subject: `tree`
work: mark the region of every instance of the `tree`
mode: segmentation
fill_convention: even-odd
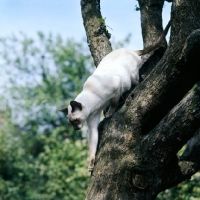
[[[171,14],[171,33],[168,48],[165,41],[160,49],[158,49],[149,55],[144,57],[145,62],[140,71],[143,81],[135,88],[129,94],[122,108],[117,111],[111,118],[103,120],[99,127],[99,141],[94,170],[91,175],[91,178],[86,197],[87,200],[97,199],[99,200],[104,199],[149,199],[155,199],[158,193],[167,189],[189,178],[199,170],[200,166],[200,160],[199,151],[190,151],[193,153],[187,154],[187,150],[180,159],[177,155],[178,151],[185,145],[187,141],[195,135],[199,135],[200,121],[200,84],[198,83],[200,71],[199,65],[200,35],[200,11],[200,4],[199,0],[190,1],[186,0],[173,1],[167,0],[172,3]],[[102,16],[100,10],[100,0],[81,0],[82,15],[89,45],[96,67],[101,59],[112,50],[109,40],[110,36],[102,20]],[[138,0],[141,16],[141,23],[144,46],[148,46],[157,40],[162,32],[162,11],[164,0]],[[197,83],[193,91],[189,90]],[[195,145],[197,149],[199,150],[199,145]]]

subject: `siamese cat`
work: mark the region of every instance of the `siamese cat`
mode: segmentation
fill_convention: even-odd
[[[113,51],[104,57],[94,72],[86,81],[83,86],[83,91],[74,99],[76,100],[71,101],[69,106],[60,110],[68,115],[69,121],[73,126],[76,131],[82,128],[85,121],[87,123],[89,130],[89,142],[90,160],[88,170],[92,171],[94,167],[95,157],[98,141],[98,125],[100,121],[100,117],[102,112],[106,107],[110,105],[109,109],[105,116],[107,118],[111,116],[115,111],[117,107],[120,96],[125,92],[131,89],[132,85],[137,85],[139,82],[139,70],[142,64],[142,60],[140,56],[148,53],[160,46],[167,33],[170,26],[170,22],[169,22],[162,34],[159,40],[153,45],[138,51],[131,51],[123,48]]]

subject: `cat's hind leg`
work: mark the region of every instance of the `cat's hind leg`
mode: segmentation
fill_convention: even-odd
[[[118,106],[119,98],[120,100],[120,94],[119,96],[118,94],[114,96],[110,101],[110,106],[108,111],[105,115],[106,119],[107,118],[113,115],[113,114],[116,110]]]

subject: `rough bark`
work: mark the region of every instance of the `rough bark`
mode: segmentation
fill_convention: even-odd
[[[176,155],[177,151],[181,148],[199,127],[200,121],[200,85],[194,92],[187,95],[180,103],[167,114],[155,128],[143,137],[137,138],[136,142],[131,134],[126,140],[126,145],[123,150],[115,143],[117,140],[121,141],[125,139],[124,137],[116,138],[119,136],[113,136],[112,140],[115,144],[115,150],[118,152],[112,152],[112,148],[105,144],[100,148],[106,148],[107,152],[103,159],[105,159],[106,155],[107,166],[101,166],[93,177],[96,181],[100,179],[101,182],[95,182],[96,186],[93,186],[90,199],[96,198],[101,199],[154,199],[159,192],[176,184],[188,178],[193,174],[200,169],[200,157],[197,156],[195,159],[188,161],[183,160],[179,163]],[[112,167],[112,174],[113,178],[110,182],[111,173],[107,171]],[[121,151],[124,151],[124,155],[121,155]],[[121,157],[119,160],[119,152]]]
[[[109,40],[111,36],[111,34],[107,31],[106,26],[106,25],[100,11],[100,0],[81,0],[81,8],[84,25],[86,32],[88,44],[93,57],[95,66],[97,67],[99,63],[102,59],[106,55],[112,51],[111,44]]]
[[[186,148],[181,157],[181,160],[192,161],[192,162],[196,162],[197,158],[199,158],[200,160],[200,129],[198,129],[198,130],[194,135],[187,143],[187,144]]]
[[[154,159],[155,154],[145,151],[138,151],[138,145],[140,148],[144,147],[143,140],[148,137],[147,133],[150,129],[148,122],[153,123],[152,119],[146,114],[152,112],[150,116],[156,118],[154,114],[159,114],[158,110],[162,111],[166,109],[166,104],[162,110],[162,107],[164,100],[159,97],[163,102],[159,101],[160,108],[154,112],[151,106],[148,111],[148,103],[155,106],[153,102],[151,102],[156,100],[151,95],[152,92],[142,98],[143,92],[139,97],[135,97],[135,100],[132,105],[129,99],[127,101],[125,106],[109,120],[105,121],[99,132],[100,136],[99,151],[97,155],[96,165],[92,175],[90,185],[88,189],[87,199],[154,199],[157,193],[173,185],[171,182],[173,182],[174,177],[169,175],[174,171],[169,168],[176,169],[177,175],[180,170],[178,172],[176,152],[163,151],[162,157],[157,157],[157,160]],[[188,39],[184,49],[184,51],[188,57],[181,58],[181,67],[191,67],[195,62],[198,63],[198,55],[195,56],[194,51],[200,51],[200,31],[195,31]],[[184,141],[183,143],[192,136],[195,130],[191,130],[188,128],[186,133],[189,135],[184,139],[178,130],[179,135],[178,140]],[[173,129],[180,130],[182,126],[182,122],[188,120],[189,116],[185,116],[185,119],[178,123],[174,122],[174,127],[168,127]],[[161,152],[161,147],[158,143],[154,144],[153,140],[149,140],[149,147],[153,146],[159,152]],[[171,142],[168,143],[170,147],[178,145],[172,141],[175,139],[171,136]],[[171,77],[177,76],[177,73],[172,73]],[[179,79],[186,80],[185,75]],[[181,177],[188,178],[188,174],[187,174]],[[189,175],[195,173],[194,169]],[[180,67],[180,63],[178,63],[176,67]],[[172,178],[167,181],[166,177]],[[178,78],[176,78],[176,82],[179,83]],[[166,169],[167,163],[170,167]],[[164,133],[169,133],[166,129]],[[172,89],[175,84],[170,86]],[[196,38],[198,42],[196,46]],[[147,78],[151,79],[151,75]],[[158,180],[162,182],[158,184]],[[196,73],[199,73],[198,68]],[[144,88],[143,91],[148,90]],[[128,110],[129,109],[126,107],[133,108]],[[176,116],[177,112],[173,114]],[[187,168],[191,167],[189,164]],[[149,98],[148,102],[145,101]],[[189,123],[188,125],[194,126]],[[135,123],[136,119],[138,123]],[[151,148],[148,149],[151,152]],[[149,160],[149,165],[147,164]]]
[[[102,122],[99,128],[99,134],[100,138],[96,162],[87,193],[86,199],[124,199],[154,199],[157,193],[175,184],[194,173],[198,167],[194,167],[191,163],[187,166],[185,161],[178,163],[176,153],[181,147],[194,133],[198,129],[199,117],[199,88],[191,98],[187,97],[179,105],[178,103],[199,79],[200,67],[199,57],[200,45],[200,11],[200,4],[199,0],[189,1],[185,0],[173,1],[171,18],[172,22],[170,45],[161,60],[146,79],[137,86],[129,96],[121,110],[116,113],[110,118]],[[193,169],[192,173],[187,173],[187,169]],[[168,115],[166,114],[177,104],[178,104]],[[184,125],[186,132],[180,128]],[[174,181],[176,175],[180,178]],[[176,173],[172,169],[176,169]]]
[[[192,175],[200,170],[200,130],[199,128],[195,134],[195,136],[188,141],[189,146],[187,146],[187,147],[180,159],[177,165],[170,166],[168,176],[163,183],[163,190],[166,190],[164,189],[169,188],[176,185],[186,179],[190,179]]]
[[[162,9],[164,4],[164,0],[138,0],[139,6],[140,6],[141,20],[142,35],[144,47],[150,46],[152,44],[158,40],[163,31],[162,20]],[[150,72],[160,59],[166,50],[167,44],[165,39],[159,49],[143,56],[142,57],[144,61],[144,62],[151,57],[150,64],[146,64],[141,70],[142,76],[143,80],[146,76],[146,74]],[[144,68],[145,70],[147,72],[144,72]]]
[[[164,2],[164,0],[138,0],[138,1],[140,8],[141,16],[141,20],[142,34],[144,47],[150,46],[153,42],[156,42],[159,37],[162,33],[163,29],[162,24],[162,10]],[[166,41],[165,40],[164,45],[166,45]]]
[[[200,126],[200,84],[194,92],[189,93],[186,97],[167,114],[156,127],[145,136],[140,143],[135,149],[136,153],[136,157],[143,157],[140,161],[139,167],[146,173],[141,175],[141,177],[146,180],[144,186],[146,187],[150,185],[151,189],[150,191],[148,188],[147,192],[152,191],[157,195],[160,191],[172,186],[187,178],[188,178],[198,170],[200,169],[200,159],[197,154],[194,160],[189,160],[185,158],[182,162],[178,162],[178,158],[176,156],[177,153],[193,134]],[[135,182],[135,186],[137,187],[137,182]],[[150,196],[154,196],[151,192]],[[149,196],[145,193],[145,197]],[[146,155],[144,158],[142,155]],[[151,179],[153,174],[153,180]]]

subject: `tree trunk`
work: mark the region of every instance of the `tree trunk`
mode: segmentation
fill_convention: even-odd
[[[164,2],[164,0],[138,0],[139,6],[140,6],[141,16],[141,24],[144,47],[151,45],[157,41],[161,35],[163,31],[162,22],[162,10]],[[140,74],[143,80],[144,79],[145,79],[150,72],[156,65],[163,55],[166,50],[167,46],[166,40],[164,40],[162,44],[159,48],[154,51],[142,56],[143,61],[145,62],[141,69],[140,70]]]
[[[95,66],[97,67],[99,63],[102,59],[106,55],[112,51],[111,45],[109,41],[109,40],[111,36],[106,29],[106,25],[104,20],[102,17],[100,10],[100,0],[81,0],[81,8],[84,25],[86,32],[88,44],[93,57]]]
[[[110,118],[103,120],[99,127],[99,142],[94,171],[92,174],[86,197],[87,200],[134,199],[154,199],[159,192],[168,188],[180,182],[195,173],[199,168],[199,158],[193,159],[192,162],[178,161],[176,154],[179,149],[190,139],[200,126],[200,93],[199,84],[195,92],[188,94],[181,102],[181,100],[199,79],[200,70],[199,66],[200,36],[200,4],[199,0],[188,1],[186,0],[173,1],[171,16],[171,34],[169,47],[160,61],[154,68],[146,79],[135,88],[128,97],[123,107]],[[158,8],[162,5],[162,1],[158,1],[159,3],[150,4],[150,7],[156,6]],[[149,1],[139,1],[144,4]]]

